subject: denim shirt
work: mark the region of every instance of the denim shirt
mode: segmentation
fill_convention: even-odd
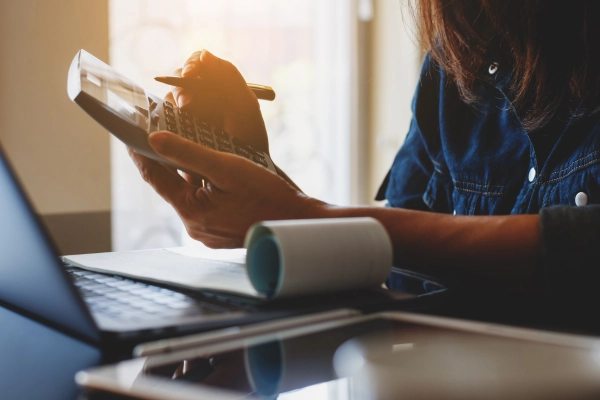
[[[552,123],[540,133],[528,135],[506,94],[511,79],[510,68],[494,65],[482,72],[482,80],[479,91],[481,101],[476,105],[469,105],[460,98],[458,90],[442,69],[428,55],[424,62],[412,106],[413,116],[408,134],[378,194],[380,201],[384,194],[389,206],[462,215],[495,215],[539,213],[542,208],[559,205],[581,207],[600,202],[600,113],[576,120]],[[561,224],[552,223],[552,229],[561,229]],[[598,207],[588,207],[591,212],[598,213]],[[556,236],[542,232],[542,237]],[[587,228],[598,231],[598,225]]]

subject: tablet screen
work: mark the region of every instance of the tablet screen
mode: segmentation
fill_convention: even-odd
[[[369,336],[392,345],[395,324],[385,320],[367,322],[298,337],[251,344],[239,349],[197,357],[169,365],[162,365],[154,367],[147,365],[143,374],[196,384],[214,386],[260,397],[269,398],[279,394],[279,399],[287,399],[285,393],[314,392],[328,392],[346,384],[348,371],[339,370],[348,367],[346,358],[353,343],[357,344]],[[302,398],[295,395],[289,398]]]
[[[499,392],[509,397],[516,391],[531,390],[535,392],[549,390],[548,378],[572,391],[574,381],[582,389],[594,381],[599,369],[590,356],[589,351],[463,331],[384,319],[374,319],[369,321],[309,334],[257,342],[249,341],[242,347],[220,352],[208,353],[165,365],[153,365],[152,358],[148,359],[140,376],[180,382],[193,386],[226,389],[242,396],[250,395],[262,399],[308,399],[396,398],[399,393],[416,395],[426,389],[428,398],[444,397],[455,390],[459,399],[463,395],[485,396],[490,387],[499,386]]]
[[[147,130],[148,103],[144,89],[109,66],[100,61],[86,52],[82,51],[80,59],[81,83],[81,89],[101,102],[122,118],[133,124],[140,126],[142,129]]]

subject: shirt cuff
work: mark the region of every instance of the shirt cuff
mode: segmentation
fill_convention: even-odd
[[[566,294],[571,299],[600,298],[600,292],[597,288],[600,276],[600,205],[590,205],[581,207],[574,207],[560,206],[540,209],[540,220],[542,247],[542,254],[539,266],[539,272],[548,295],[559,296],[563,299]]]

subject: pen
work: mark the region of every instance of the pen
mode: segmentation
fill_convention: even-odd
[[[185,78],[173,76],[159,76],[154,78],[156,81],[170,85],[190,89],[197,89],[209,91],[215,91],[215,86],[200,79],[190,78]],[[275,98],[275,92],[271,87],[257,84],[247,83],[247,85],[252,91],[258,99],[273,101]]]

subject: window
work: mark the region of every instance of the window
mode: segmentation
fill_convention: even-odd
[[[355,2],[344,0],[252,0],[177,0],[167,2],[155,0],[110,0],[110,64],[156,95],[165,94],[166,87],[152,80],[154,76],[168,74],[180,66],[190,53],[204,48],[234,63],[249,82],[272,86],[278,95],[274,103],[260,102],[269,135],[272,158],[307,194],[337,204],[351,204],[352,166],[351,138],[356,125],[354,108],[355,56]],[[179,219],[172,209],[143,182],[128,157],[124,145],[115,140],[112,145],[113,251],[182,245],[186,236]]]

